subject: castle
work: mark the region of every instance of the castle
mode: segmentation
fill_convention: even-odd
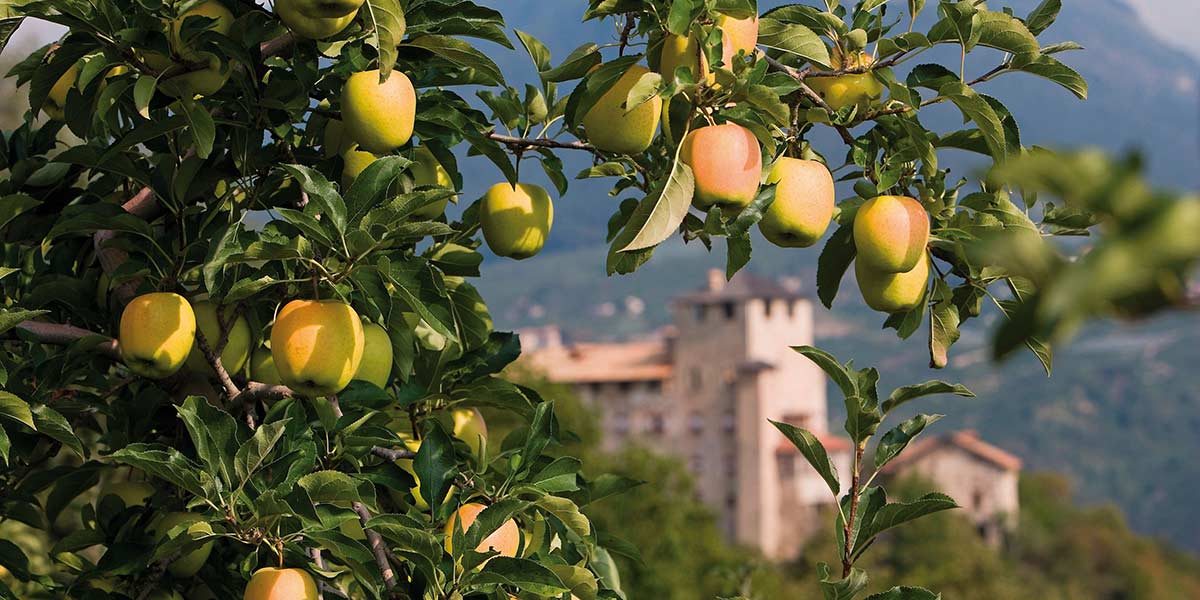
[[[808,298],[775,282],[743,272],[727,282],[722,271],[710,271],[706,286],[672,301],[674,326],[645,341],[565,344],[557,327],[521,331],[529,362],[553,381],[572,385],[582,400],[601,413],[605,447],[611,450],[631,441],[684,460],[694,477],[699,497],[713,509],[727,538],[780,561],[795,557],[804,541],[823,524],[816,511],[834,502],[827,485],[768,420],[787,422],[810,430],[825,446],[845,486],[850,479],[852,445],[848,439],[829,430],[825,373],[789,347],[814,343],[814,307]],[[980,439],[972,432],[963,432],[920,438],[888,468],[892,474],[918,473],[955,498],[988,539],[997,543],[1015,523],[1020,460]]]

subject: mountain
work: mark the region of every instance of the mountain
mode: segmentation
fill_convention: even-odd
[[[880,366],[886,386],[934,378],[962,381],[980,393],[979,399],[924,403],[917,408],[951,415],[939,428],[977,428],[984,437],[1022,456],[1028,469],[1063,471],[1074,481],[1078,500],[1088,503],[1116,502],[1137,530],[1168,539],[1193,551],[1200,551],[1200,523],[1194,519],[1194,496],[1200,489],[1200,408],[1195,397],[1200,381],[1194,367],[1200,357],[1200,323],[1195,315],[1176,315],[1130,325],[1106,324],[1088,329],[1073,345],[1056,352],[1054,377],[1047,379],[1033,359],[1023,355],[997,367],[989,362],[986,344],[994,315],[968,325],[946,372],[929,371],[920,335],[905,342],[878,328],[883,319],[860,303],[850,276],[833,311],[817,308],[819,344],[842,357]],[[1200,188],[1200,110],[1200,62],[1152,34],[1129,4],[1116,0],[1069,0],[1043,43],[1074,40],[1089,49],[1061,56],[1091,83],[1090,99],[1083,103],[1053,84],[1033,77],[1009,75],[981,87],[1007,104],[1022,126],[1023,143],[1067,147],[1094,145],[1116,152],[1141,148],[1151,175],[1165,187]],[[669,322],[669,299],[702,283],[706,269],[724,267],[724,249],[670,242],[657,250],[653,259],[633,276],[604,277],[604,225],[616,204],[603,184],[574,181],[567,196],[557,201],[556,221],[549,246],[543,254],[520,263],[488,257],[480,286],[500,327],[557,323],[579,337],[608,339],[640,335]],[[612,25],[578,24],[579,3],[532,0],[492,0],[510,16],[510,25],[539,36],[560,60],[582,40],[616,39]],[[817,250],[779,250],[756,238],[751,270],[764,275],[796,278],[811,294]],[[521,51],[496,56],[513,81],[527,81],[535,75]],[[493,167],[485,166],[467,176],[470,187],[499,177]],[[950,129],[962,121],[950,108],[928,122]],[[1009,5],[1021,16],[1037,3],[1033,0],[988,3],[994,8]],[[984,72],[996,63],[971,55],[968,73]],[[588,166],[587,156],[565,156],[568,172]],[[957,173],[973,167],[967,158],[946,154]],[[822,150],[840,154],[833,139],[816,141]],[[945,54],[927,53],[929,61],[958,57],[952,48]],[[764,9],[780,2],[760,2]]]

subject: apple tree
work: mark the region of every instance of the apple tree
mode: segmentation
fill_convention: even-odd
[[[25,121],[0,143],[0,287],[0,524],[17,524],[34,542],[0,541],[2,598],[557,598],[624,598],[613,556],[637,551],[592,525],[580,510],[637,484],[617,476],[584,474],[579,460],[551,452],[572,433],[561,429],[549,400],[503,376],[521,351],[516,335],[498,331],[476,287],[485,242],[498,261],[537,255],[553,229],[552,193],[519,179],[519,165],[538,162],[560,196],[569,192],[561,152],[586,152],[595,160],[578,178],[612,178],[619,205],[608,224],[608,274],[631,273],[673,236],[709,247],[724,237],[730,277],[750,260],[752,227],[781,247],[809,247],[823,239],[817,294],[829,306],[852,263],[865,300],[904,338],[924,328],[932,367],[943,367],[961,326],[993,305],[1007,319],[996,337],[999,355],[1024,345],[1050,368],[1050,346],[1084,319],[1113,314],[1142,315],[1182,302],[1185,276],[1196,259],[1197,202],[1150,192],[1131,163],[1118,168],[1093,155],[1060,156],[1022,146],[1019,126],[1001,101],[979,89],[997,77],[1037,76],[1084,98],[1087,84],[1056,56],[1078,46],[1037,42],[1061,9],[1053,0],[1022,16],[974,2],[809,2],[760,11],[754,0],[580,0],[581,18],[612,21],[615,38],[586,43],[558,62],[533,34],[507,30],[501,11],[464,0],[2,0],[0,48],[24,18],[65,25],[67,34],[21,61],[9,74],[30,91]],[[852,482],[839,482],[819,441],[802,429],[778,424],[839,496],[839,567],[823,567],[825,597],[854,598],[868,581],[853,563],[887,528],[955,504],[935,491],[911,504],[892,503],[864,467],[864,452],[890,410],[926,394],[971,392],[940,380],[903,387],[880,400],[875,369],[856,369],[815,348],[802,347],[846,395],[847,429],[857,449]],[[874,473],[939,416],[920,414],[879,436]],[[540,81],[514,87],[488,55],[499,47],[528,52]],[[954,180],[938,158],[949,152],[975,153],[996,167],[979,181]],[[497,170],[497,183],[479,200],[460,198],[462,160]],[[1085,234],[1102,223],[1106,233],[1085,258],[1073,261],[1048,237]],[[503,439],[490,439],[478,408],[510,411],[523,424]],[[963,128],[933,132],[920,118],[935,103],[957,108]],[[935,48],[956,48],[961,59],[948,67],[919,59]],[[898,586],[879,598],[936,598],[934,592]],[[1133,260],[1135,278],[1111,275]]]

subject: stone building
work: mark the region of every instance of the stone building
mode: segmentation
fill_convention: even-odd
[[[805,539],[820,525],[816,511],[835,502],[826,484],[769,421],[783,421],[808,429],[823,442],[843,481],[848,483],[852,448],[848,439],[829,431],[825,373],[789,347],[813,343],[814,307],[808,298],[775,282],[742,272],[727,283],[721,271],[710,271],[706,287],[672,301],[673,325],[647,339],[622,343],[566,343],[557,328],[549,327],[521,332],[528,361],[553,381],[571,384],[582,400],[600,412],[605,446],[611,450],[631,441],[683,459],[694,476],[700,498],[714,509],[728,538],[761,551],[767,557],[783,560],[794,557]],[[954,474],[934,467],[928,472],[935,478]]]

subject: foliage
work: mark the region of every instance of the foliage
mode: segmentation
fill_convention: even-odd
[[[591,0],[583,18],[616,20],[624,32],[615,49],[586,43],[558,65],[534,35],[516,32],[539,72],[539,84],[516,89],[471,38],[512,48],[501,13],[466,0],[365,0],[345,30],[317,43],[286,30],[274,13],[254,3],[216,0],[30,0],[2,5],[6,14],[64,24],[70,32],[17,64],[10,74],[29,89],[30,111],[0,147],[0,224],[4,237],[0,421],[0,517],[52,532],[59,516],[78,507],[81,521],[53,534],[50,572],[29,572],[23,549],[0,544],[0,561],[31,595],[146,598],[158,590],[208,589],[216,597],[237,597],[251,573],[268,564],[304,568],[332,595],[371,598],[624,598],[612,545],[580,509],[631,484],[618,478],[580,476],[581,462],[559,450],[569,440],[550,402],[499,375],[521,352],[515,335],[495,331],[488,308],[470,280],[479,275],[479,202],[455,220],[428,211],[457,194],[459,155],[483,156],[515,185],[523,158],[536,158],[561,195],[569,186],[555,149],[591,151],[598,163],[581,177],[617,177],[614,193],[636,193],[610,221],[609,273],[633,271],[678,229],[684,239],[729,238],[729,276],[750,260],[748,230],[775,199],[768,185],[738,214],[690,211],[693,173],[682,161],[679,140],[693,127],[728,121],[750,129],[772,159],[783,153],[820,156],[803,137],[813,127],[832,127],[849,147],[840,175],[862,197],[841,202],[836,239],[823,251],[817,287],[828,305],[854,252],[845,232],[861,199],[888,193],[917,196],[933,221],[932,253],[940,265],[921,306],[886,321],[905,338],[916,332],[928,311],[931,365],[939,366],[992,285],[1007,285],[1022,305],[1012,309],[1024,342],[1050,367],[1045,324],[1020,317],[1049,293],[973,246],[996,235],[1065,235],[1106,218],[1145,221],[1174,206],[1155,201],[1134,214],[1099,202],[1072,207],[1069,216],[1045,204],[1041,224],[1032,222],[1033,194],[1018,208],[1007,189],[988,181],[972,192],[938,166],[938,149],[966,150],[991,157],[999,180],[1037,188],[1020,159],[1027,153],[1009,110],[971,86],[1017,72],[1044,77],[1083,98],[1087,84],[1053,56],[1071,45],[1041,48],[1036,37],[1053,22],[1060,2],[1048,0],[1024,19],[971,2],[939,2],[939,20],[925,33],[906,31],[879,0],[784,7],[763,15],[760,52],[740,53],[724,63],[716,17],[746,18],[757,12],[753,0]],[[221,354],[240,316],[262,340],[282,305],[297,298],[339,300],[387,331],[393,364],[386,390],[361,381],[322,399],[223,366]],[[920,394],[968,391],[941,383],[878,399],[874,369],[857,370],[814,348],[803,348],[843,389],[858,457],[840,512],[842,579],[821,568],[825,594],[853,598],[868,581],[853,565],[879,534],[905,522],[955,505],[939,493],[897,504],[859,477],[863,450],[890,409]],[[334,184],[347,166],[335,129],[343,107],[338,92],[351,74],[374,69],[382,82],[411,80],[418,90],[413,130],[449,175],[451,186],[419,182],[408,137],[357,175]],[[643,54],[626,54],[644,43],[651,68],[666,34],[691,36],[716,75],[697,81],[687,70],[645,76],[628,92],[627,109],[659,95],[668,106],[663,136],[640,156],[611,156],[586,143],[581,118]],[[120,361],[132,344],[114,339],[122,304],[151,290],[219,303],[216,339],[194,336],[202,367],[157,380],[138,376]],[[940,65],[917,65],[899,82],[892,68],[938,45],[1000,50],[1002,63],[975,81]],[[889,89],[886,103],[833,110],[804,80],[862,74]],[[476,406],[502,410],[519,420],[502,438],[457,440],[448,412]],[[1122,298],[1187,266],[1195,247],[1167,244],[1146,279],[1116,291]],[[936,418],[924,415],[885,433],[873,460],[880,468]],[[921,126],[919,110],[938,103],[957,107],[970,127],[937,135]],[[199,514],[213,534],[177,528],[153,539],[145,534],[168,510]],[[211,543],[215,548],[194,582],[164,573],[174,559]],[[840,485],[811,435],[780,425],[838,494]],[[500,557],[480,543],[512,520],[522,531],[520,547]],[[444,525],[468,501],[488,504],[466,531]],[[212,3],[233,11],[233,22],[189,12]],[[896,587],[882,597],[935,598],[933,592]],[[1075,204],[1074,182],[1046,188]],[[387,129],[407,116],[389,112],[372,125]],[[871,43],[875,62],[846,58]],[[152,480],[148,500],[130,490]]]

